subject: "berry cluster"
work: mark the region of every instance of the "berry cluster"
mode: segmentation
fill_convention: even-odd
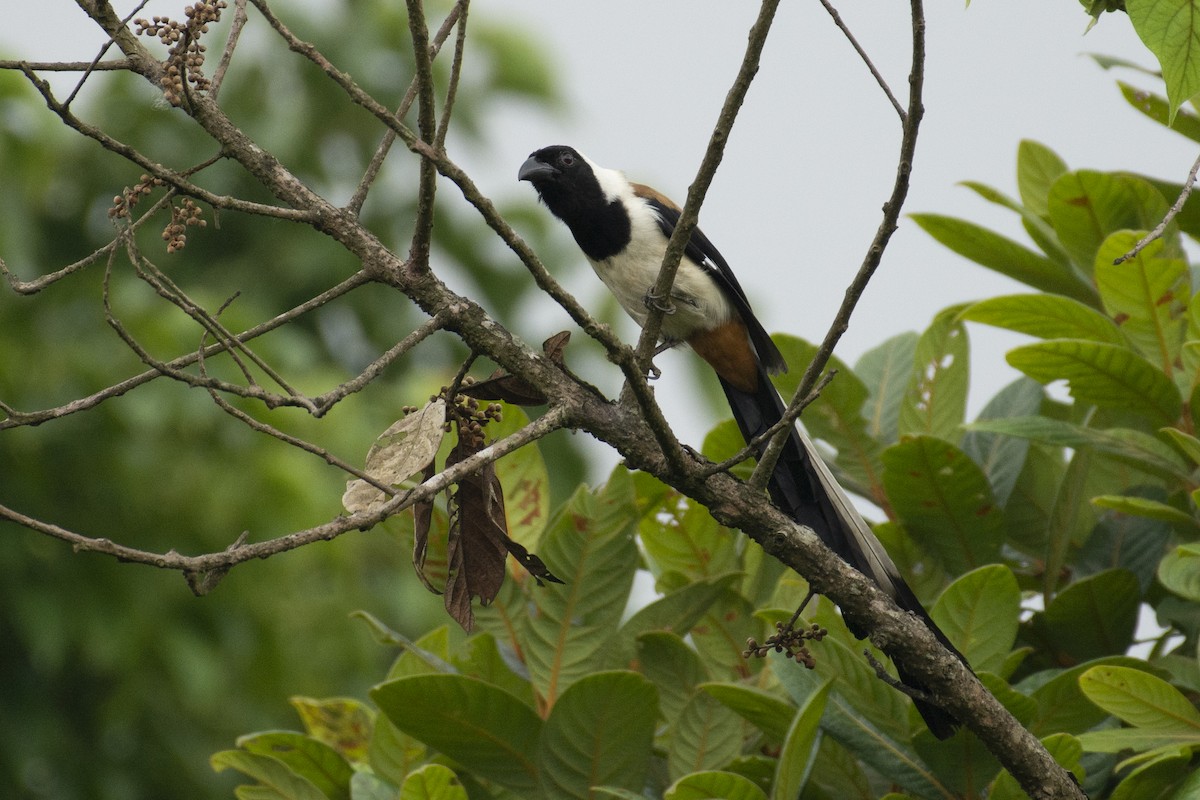
[[[447,408],[448,419],[446,423],[446,430],[449,431],[451,422],[457,423],[459,440],[473,447],[482,447],[484,439],[483,429],[489,422],[501,420],[502,406],[498,403],[489,403],[483,407],[476,398],[459,396]],[[443,397],[449,392],[448,387],[443,387],[442,392]]]
[[[177,108],[183,104],[185,80],[197,90],[206,91],[211,88],[211,82],[202,73],[206,49],[199,38],[208,31],[209,24],[219,21],[222,11],[227,5],[226,0],[202,0],[184,8],[186,21],[182,23],[165,16],[155,16],[149,21],[143,18],[134,20],[137,34],[154,36],[169,48],[164,74],[161,83],[166,101]]]
[[[162,233],[163,240],[167,242],[167,253],[173,253],[179,251],[186,245],[186,228],[190,226],[206,227],[207,223],[202,217],[202,212],[199,206],[190,198],[186,198],[177,206],[171,205],[171,220]]]
[[[815,668],[815,659],[804,643],[808,641],[820,641],[828,634],[827,630],[814,623],[810,627],[803,629],[792,628],[790,623],[776,622],[776,633],[766,639],[762,645],[752,638],[747,639],[747,648],[742,654],[743,658],[764,657],[773,650],[783,654],[810,669]]]
[[[113,198],[113,204],[108,213],[109,217],[115,219],[129,219],[133,207],[145,196],[150,194],[155,187],[164,185],[164,180],[144,174],[139,177],[139,182],[131,187],[124,188],[121,194]]]

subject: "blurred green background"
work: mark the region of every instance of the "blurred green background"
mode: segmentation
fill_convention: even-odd
[[[206,759],[245,731],[296,725],[287,696],[362,695],[394,655],[347,615],[362,607],[409,636],[446,621],[439,601],[415,581],[401,523],[237,567],[209,596],[195,598],[180,575],[85,553],[7,522],[0,526],[0,797],[81,799],[229,796],[236,777],[211,772]],[[318,524],[338,515],[346,477],[320,460],[246,428],[219,410],[205,393],[162,378],[82,414],[36,426],[0,431],[0,503],[72,530],[153,551],[207,552],[225,548],[244,530],[254,542]],[[76,261],[112,239],[107,212],[114,195],[139,180],[140,170],[61,126],[21,75],[0,72],[0,255],[25,280]],[[220,96],[231,117],[313,188],[340,204],[348,199],[382,132],[376,122],[345,99],[318,70],[251,25]],[[240,292],[221,320],[240,331],[317,295],[359,269],[335,244],[302,226],[205,211],[207,229],[190,229],[186,250],[168,256],[159,237],[166,215],[143,227],[139,241],[145,255],[211,312]],[[29,298],[0,286],[0,400],[21,411],[44,409],[86,395],[146,369],[105,322],[101,298],[103,261]],[[405,297],[369,285],[252,343],[298,389],[317,395],[350,377],[424,320]],[[411,403],[420,403],[452,375],[465,352],[451,336],[437,336],[319,421],[291,409],[268,412],[249,402],[238,407],[360,465],[372,440]],[[486,8],[471,12],[469,62],[457,101],[451,146],[487,158],[488,116],[514,99],[554,114],[562,106],[547,63],[530,36],[487,16]],[[346,2],[308,12],[288,7],[287,22],[385,103],[396,103],[411,79],[407,23],[394,2]],[[74,109],[91,124],[180,170],[214,155],[215,147],[139,77],[104,72],[91,76]],[[445,183],[440,195],[434,269],[453,285],[465,286],[501,320],[515,318],[534,285],[511,277],[520,269]],[[111,286],[114,312],[149,351],[164,360],[197,348],[198,326],[139,281],[126,259],[116,259]],[[411,227],[416,159],[397,147],[363,212],[365,223],[402,253]],[[559,497],[583,477],[583,461],[564,435],[546,444]],[[272,203],[236,166],[222,162],[200,179],[213,191]],[[529,199],[504,210],[537,237],[553,224]],[[230,13],[208,36],[210,51],[220,52]],[[436,66],[444,85],[454,37]],[[436,28],[450,4],[429,8],[430,27]]]

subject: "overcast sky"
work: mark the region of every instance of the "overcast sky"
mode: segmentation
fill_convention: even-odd
[[[767,329],[820,340],[876,228],[895,170],[900,125],[893,109],[817,0],[783,3],[752,87],[701,215],[701,225],[729,260]],[[1094,51],[1155,66],[1123,15],[1108,15],[1084,37],[1087,20],[1077,0],[978,0],[967,9],[959,2],[929,2],[925,116],[906,210],[958,214],[1023,239],[1014,216],[979,199],[956,182],[977,179],[1015,196],[1015,149],[1023,137],[1051,145],[1073,168],[1128,169],[1182,181],[1195,155],[1195,145],[1139,116],[1121,100],[1114,79],[1083,54]],[[565,115],[547,115],[523,106],[509,108],[492,127],[492,147],[453,154],[493,197],[528,195],[531,189],[514,181],[517,167],[531,150],[551,143],[572,144],[603,165],[619,168],[683,201],[741,57],[758,4],[748,2],[619,0],[476,0],[471,15],[501,15],[526,27],[551,50],[570,107]],[[1017,285],[956,257],[905,219],[838,352],[848,362],[893,334],[923,328],[938,310],[950,304],[1020,290]],[[0,26],[0,54],[32,58],[80,58],[79,36],[92,43],[99,36],[71,0],[4,1],[5,25]],[[840,2],[841,14],[902,100],[907,87],[910,36],[906,2]],[[973,411],[1013,376],[1002,354],[1020,340],[972,326]],[[686,354],[663,357],[659,391],[680,433],[695,443],[714,420],[685,421],[689,379],[674,380]],[[569,326],[565,314],[546,299],[523,320],[509,321],[530,337]],[[551,265],[586,303],[603,290],[580,257],[573,263]],[[184,2],[153,1],[143,14],[177,12]],[[55,37],[43,34],[46,19],[55,19]],[[288,2],[277,0],[274,7],[286,17]]]

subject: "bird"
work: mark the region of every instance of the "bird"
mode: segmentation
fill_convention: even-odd
[[[566,224],[586,259],[626,312],[642,327],[657,299],[651,296],[669,240],[681,215],[681,208],[665,195],[645,185],[629,181],[622,171],[601,167],[571,146],[557,145],[537,149],[520,165],[518,181],[528,181],[551,213]],[[659,350],[685,344],[715,371],[742,436],[749,444],[782,418],[786,406],[768,376],[787,371],[785,359],[751,309],[748,298],[724,257],[698,226],[694,228],[686,244],[662,320]],[[875,582],[899,607],[920,617],[942,644],[969,668],[968,662],[933,621],[803,431],[794,425],[768,482],[768,494],[779,509],[814,532],[834,553]],[[959,726],[959,720],[936,704],[914,695],[916,707],[935,737],[946,740]],[[923,685],[898,666],[900,681],[926,695]],[[869,632],[850,624],[851,633],[862,640]]]

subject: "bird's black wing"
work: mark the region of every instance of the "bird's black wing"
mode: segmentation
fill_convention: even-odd
[[[760,360],[769,373],[785,372],[788,368],[782,355],[752,311],[745,293],[725,259],[700,228],[695,227],[685,247],[684,255],[707,272],[726,294],[746,326],[751,340]],[[652,191],[637,191],[656,212],[660,228],[668,239],[672,236],[682,212],[658,193]]]

